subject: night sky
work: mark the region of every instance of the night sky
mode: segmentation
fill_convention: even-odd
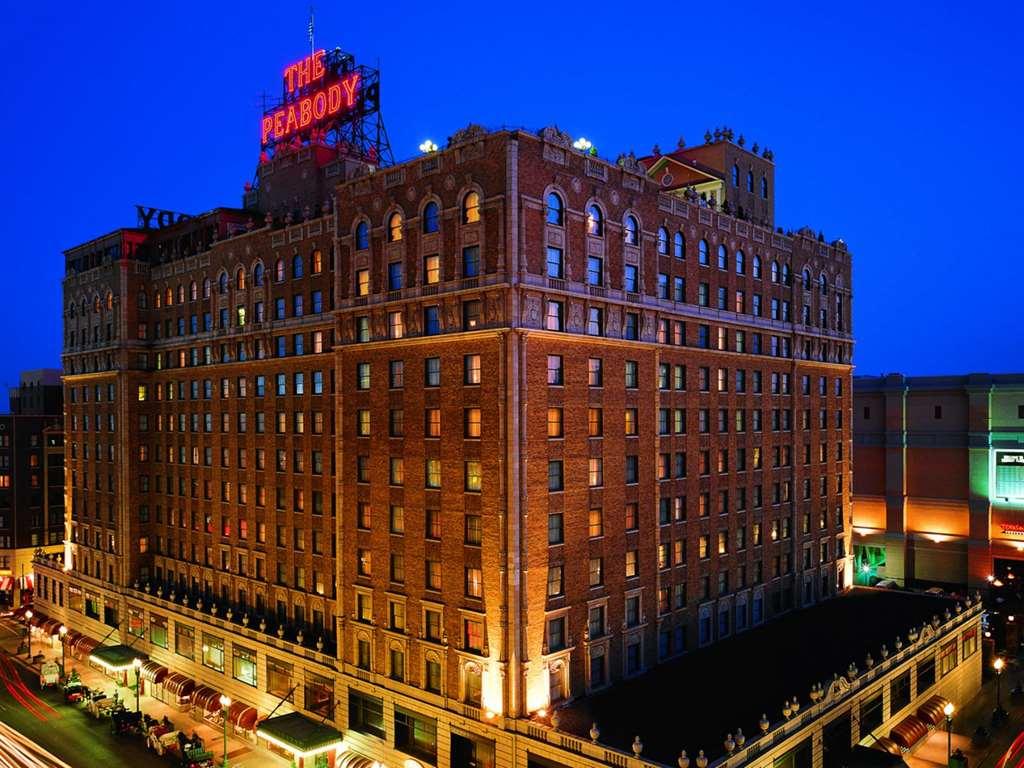
[[[422,2],[412,3],[317,3],[316,46],[342,48],[381,68],[384,115],[397,161],[411,157],[428,136],[439,143],[468,122],[538,129],[548,123],[591,139],[604,157],[674,148],[680,135],[699,144],[706,129],[726,125],[776,152],[776,224],[794,230],[803,225],[846,240],[854,255],[855,374],[903,371],[911,374],[1024,371],[1024,335],[1021,331],[1024,255],[1018,233],[1023,206],[1021,53],[1014,49],[1024,16],[1018,4],[843,4],[841,9],[812,11],[787,2],[542,3]],[[195,213],[220,205],[236,205],[258,159],[260,93],[278,91],[282,66],[307,53],[308,2],[25,3],[2,0],[0,88],[4,159],[0,176],[0,219],[7,300],[0,304],[0,324],[9,342],[0,361],[0,384],[15,384],[19,369],[59,365],[63,249],[135,222],[135,203]]]

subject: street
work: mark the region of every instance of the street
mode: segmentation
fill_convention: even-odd
[[[95,720],[84,711],[64,703],[61,690],[51,688],[40,692],[38,678],[4,651],[0,651],[0,724],[21,734],[51,753],[72,768],[94,768],[98,766],[131,765],[138,768],[161,766],[167,768],[172,763],[147,751],[140,738],[116,737],[111,734],[109,720]],[[44,766],[48,767],[61,765],[34,753],[24,742],[12,737],[8,730],[0,728],[0,767]],[[24,630],[4,620],[0,625],[0,636],[6,639]]]

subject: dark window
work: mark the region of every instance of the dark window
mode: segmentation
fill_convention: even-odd
[[[861,738],[864,738],[870,733],[881,727],[883,720],[883,694],[880,692],[876,697],[867,701],[862,703],[860,707],[860,732]]]
[[[911,672],[908,670],[893,680],[890,684],[890,713],[896,713],[910,704],[911,696]]]
[[[381,738],[385,737],[383,713],[383,703],[382,699],[354,692],[350,688],[349,697],[349,728],[355,731],[370,734]]]
[[[850,763],[848,759],[852,745],[851,712],[847,713],[833,720],[824,727],[822,737],[823,759],[823,768],[839,768]]]
[[[432,765],[436,765],[437,759],[437,747],[436,720],[424,716],[396,705],[394,722],[395,728],[395,748],[400,750]]]
[[[917,668],[917,691],[919,695],[935,684],[936,678],[935,656],[932,656],[927,659],[918,663]]]
[[[934,419],[942,419],[942,406],[937,404],[934,408]]]

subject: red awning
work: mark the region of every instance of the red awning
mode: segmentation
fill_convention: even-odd
[[[194,689],[191,695],[191,705],[202,709],[206,712],[213,713],[220,711],[221,707],[219,700],[221,695],[220,692],[208,686],[201,685]]]
[[[140,674],[141,678],[155,684],[162,683],[170,673],[168,668],[154,661],[145,661],[140,668]]]
[[[928,727],[924,722],[914,715],[910,715],[905,718],[890,731],[890,738],[900,746],[906,749],[910,749],[928,734]]]
[[[194,680],[179,673],[171,672],[163,679],[162,683],[164,690],[181,699],[188,698],[194,689],[196,685]]]
[[[99,644],[99,641],[93,639],[85,635],[80,635],[74,642],[72,646],[73,651],[82,655],[87,655],[93,651]]]
[[[945,719],[944,708],[949,701],[940,695],[934,695],[921,705],[917,711],[917,717],[929,725],[936,726]]]
[[[61,625],[61,621],[54,619],[49,619],[43,623],[42,628],[43,632],[48,635],[51,636],[59,634],[59,629]]]
[[[258,716],[257,709],[241,702],[236,702],[231,703],[228,714],[229,722],[233,725],[244,730],[254,730]]]
[[[64,643],[73,646],[75,642],[78,638],[82,636],[79,632],[73,630],[69,630],[63,637],[62,639]]]
[[[29,621],[30,626],[37,627],[41,625],[45,621],[49,618],[43,614],[37,613],[33,613],[33,614]]]
[[[877,739],[871,746],[876,749],[890,753],[897,756],[902,757],[902,751],[897,743],[885,736]]]

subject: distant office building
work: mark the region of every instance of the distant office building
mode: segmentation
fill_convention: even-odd
[[[989,575],[1002,576],[1014,562],[1024,563],[1024,374],[915,377],[894,375],[854,378],[854,546],[858,582],[863,583],[883,577],[910,583],[983,584]]]
[[[59,369],[41,369],[22,373],[19,386],[9,389],[10,414],[0,415],[0,603],[18,603],[22,590],[32,590],[32,557],[39,548],[59,553],[64,537],[64,499],[62,409],[62,388]]]

